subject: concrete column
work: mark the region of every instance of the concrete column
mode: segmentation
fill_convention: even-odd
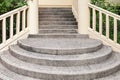
[[[78,24],[78,32],[81,34],[88,34],[88,28],[90,25],[90,14],[89,10],[88,3],[90,3],[90,0],[78,0],[78,15],[79,19]]]
[[[38,0],[27,0],[28,6],[29,4],[28,17],[28,25],[30,32],[30,34],[37,34],[38,32]]]

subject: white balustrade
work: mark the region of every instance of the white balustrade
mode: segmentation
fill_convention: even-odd
[[[1,38],[0,40],[2,40],[0,46],[0,50],[7,46],[11,43],[15,41],[13,40],[15,40],[21,36],[25,33],[28,32],[28,27],[26,21],[26,14],[28,14],[27,9],[28,11],[28,6],[24,6],[22,7],[9,12],[2,15],[0,15],[0,19],[1,23],[2,34],[0,34],[1,35],[0,39]],[[22,30],[20,31],[21,26],[19,25],[22,25]],[[22,18],[22,22],[21,22],[20,18],[21,20],[21,16]],[[9,35],[6,33],[9,32]],[[22,13],[22,16],[21,15]]]
[[[90,3],[88,4],[90,9],[92,10],[92,13],[90,14],[93,14],[91,20],[92,18],[91,25],[92,23],[92,27],[93,28],[89,27],[90,32],[92,32],[92,34],[96,35],[100,39],[107,42],[108,43],[113,47],[116,47],[119,51],[120,47],[120,44],[118,42],[118,27],[119,25],[120,26],[119,24],[118,26],[118,20],[119,22],[120,20],[120,16],[116,14],[101,8],[94,5]],[[98,15],[97,17],[99,17],[99,22],[99,26],[96,26],[97,20],[96,20],[96,10],[99,14],[99,16]],[[113,18],[113,26],[109,25],[111,24],[110,21],[110,17]],[[113,32],[112,30],[113,34],[111,34],[110,29],[112,26],[113,28]],[[104,26],[103,25],[103,20],[106,20],[105,21],[105,26]],[[96,29],[96,27],[100,30],[98,32]],[[113,35],[113,39],[109,36]],[[103,34],[103,31],[105,31],[106,34]],[[104,27],[105,27],[106,28],[102,28]],[[103,29],[107,29],[105,30]],[[104,16],[103,15],[104,13]],[[104,19],[103,18],[104,17]]]

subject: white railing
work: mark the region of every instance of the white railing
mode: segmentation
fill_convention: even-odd
[[[98,37],[100,38],[104,41],[105,41],[113,47],[114,47],[119,50],[120,50],[120,45],[118,42],[119,39],[120,41],[120,37],[118,40],[118,31],[120,25],[118,25],[118,23],[120,20],[120,16],[118,15],[103,9],[94,5],[89,3],[88,5],[89,5],[90,10],[93,10],[91,11],[90,11],[92,15],[91,21],[92,19],[91,23],[92,21],[92,25],[93,26],[89,27],[89,31],[95,34],[97,38]],[[112,23],[110,23],[110,19],[112,19],[113,25],[114,26],[109,25]],[[111,29],[110,31],[111,26],[113,29],[113,34],[112,34],[111,33]],[[103,26],[103,20],[104,20],[106,20],[105,21]],[[113,36],[113,38],[109,37],[112,35]],[[103,35],[103,29],[105,33]],[[103,19],[103,17],[104,15],[104,19]],[[97,18],[98,17],[100,18]]]
[[[28,32],[27,20],[27,16],[28,6],[24,6],[22,7],[9,12],[2,15],[0,15],[0,32],[1,30],[0,37],[1,42],[0,40],[1,43],[0,44],[0,50],[1,50],[13,42],[17,39],[24,35],[27,31]]]

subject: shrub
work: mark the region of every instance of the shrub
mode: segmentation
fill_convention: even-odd
[[[92,4],[93,4],[102,8],[109,11],[117,14],[120,15],[120,4],[117,4],[116,2],[116,4],[108,2],[107,2],[104,0],[91,0]]]
[[[0,0],[0,15],[7,12],[22,6],[25,5],[26,5],[26,1],[24,0]]]

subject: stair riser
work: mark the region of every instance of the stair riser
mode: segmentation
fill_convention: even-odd
[[[48,10],[43,10],[39,9],[39,12],[72,12],[72,10],[70,9],[66,9],[60,10],[60,9]]]
[[[101,44],[94,47],[87,48],[79,49],[65,49],[67,50],[61,49],[50,49],[36,48],[31,46],[25,45],[21,43],[18,41],[18,45],[22,48],[32,52],[43,53],[44,54],[48,54],[61,55],[68,55],[72,54],[70,55],[74,54],[72,55],[76,54],[80,54],[84,53],[93,52],[98,50],[104,45]]]
[[[0,75],[0,80],[15,80],[11,78],[6,76],[7,75],[1,74]],[[0,64],[1,64],[1,63],[0,62]]]
[[[72,18],[39,18],[39,21],[76,21],[76,19]]]
[[[64,26],[53,26],[55,25],[51,26],[46,26],[48,25],[44,26],[46,25],[38,27],[41,29],[77,29],[77,26],[66,26],[68,25]]]
[[[65,15],[73,15],[73,12],[71,11],[38,11],[39,13],[38,12],[39,16],[41,14],[45,15],[43,13],[50,15],[48,13],[55,15],[54,14],[60,15],[59,14],[63,15],[67,14]]]
[[[81,66],[85,65],[83,66],[88,65],[102,62],[109,58],[112,54],[111,55],[112,51],[110,52],[106,55],[98,57],[94,57],[90,59],[76,60],[57,60],[43,59],[33,58],[23,55],[22,55],[18,52],[14,50],[11,48],[10,47],[10,51],[11,55],[12,55],[18,59],[19,59],[26,62],[36,64],[48,66],[56,66],[60,67],[60,66],[64,67],[77,66]]]
[[[39,8],[39,10],[72,10],[72,8]]]
[[[75,22],[71,23],[73,22],[40,22],[39,25],[77,25],[77,23]]]
[[[51,74],[39,72],[37,72],[33,70],[34,71],[29,71],[21,68],[17,68],[17,67],[5,62],[6,61],[1,60],[2,64],[10,70],[16,72],[16,73],[31,77],[36,78],[48,80],[93,80],[93,79],[102,77],[107,76],[119,70],[120,68],[119,69],[120,65],[118,65],[109,69],[101,71],[101,72],[98,71],[97,73],[97,71],[84,74],[72,74],[74,75],[70,74],[72,75],[62,74],[56,75],[58,74],[52,74],[51,72]]]
[[[39,16],[39,18],[74,18],[74,16],[73,16],[69,15],[71,16],[63,15],[58,15],[60,16],[56,15],[57,16],[53,15],[48,15],[44,16]]]
[[[40,12],[39,15],[73,15],[73,13],[71,12],[47,12],[49,13],[45,12]]]
[[[47,34],[43,35],[33,35],[31,34],[27,37],[30,38],[89,38],[89,36],[87,35],[82,35],[84,36],[80,35],[71,35],[73,34],[69,35],[61,35],[63,34],[59,35],[45,35]]]
[[[47,33],[77,33],[77,30],[39,30],[39,33],[44,33],[42,34]]]

